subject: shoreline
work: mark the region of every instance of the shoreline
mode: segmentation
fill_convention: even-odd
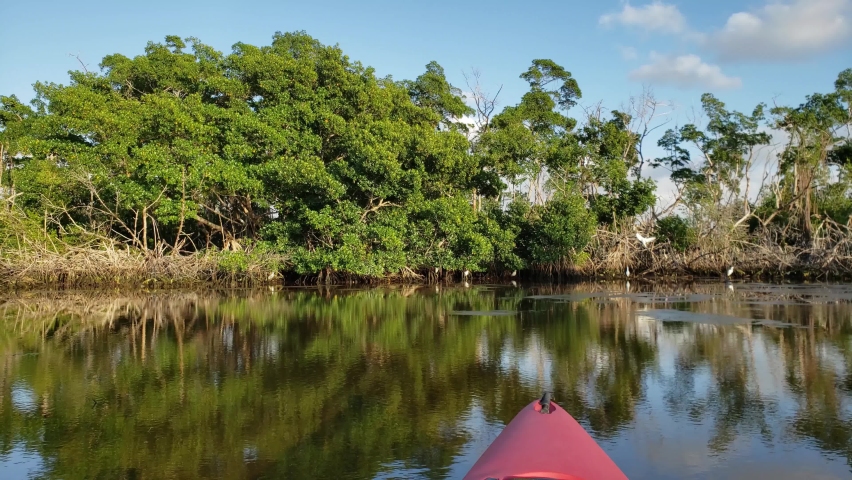
[[[707,253],[696,252],[678,256],[665,253],[659,257],[649,250],[613,261],[587,261],[581,265],[569,263],[539,266],[519,271],[514,278],[510,272],[495,271],[473,272],[464,280],[460,271],[444,272],[436,276],[431,268],[408,267],[401,271],[377,277],[328,270],[302,275],[288,268],[286,255],[264,253],[255,255],[250,252],[206,251],[195,254],[163,254],[127,249],[90,249],[74,248],[61,253],[48,251],[30,252],[15,251],[0,258],[0,292],[50,289],[57,290],[80,288],[151,288],[162,289],[236,287],[343,285],[354,286],[459,284],[484,282],[510,285],[512,281],[560,284],[606,281],[656,282],[660,283],[677,282],[726,281],[723,269],[714,265],[725,265]],[[749,263],[736,264],[732,281],[852,281],[852,266],[838,261],[824,265],[820,262],[802,260],[802,255],[791,255],[794,262],[770,265],[763,259],[753,257]],[[620,265],[630,266],[630,277],[626,276]]]

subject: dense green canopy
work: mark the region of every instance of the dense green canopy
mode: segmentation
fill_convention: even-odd
[[[11,97],[2,97],[1,137],[8,174],[1,181],[16,193],[15,204],[35,216],[50,215],[64,234],[80,228],[147,250],[161,243],[183,251],[210,247],[239,248],[253,241],[289,255],[296,273],[339,271],[369,276],[437,266],[450,270],[513,269],[570,255],[588,241],[595,223],[583,207],[579,188],[562,185],[560,199],[551,206],[542,198],[529,198],[534,204],[523,216],[507,218],[500,206],[507,182],[538,181],[546,164],[569,168],[585,153],[583,143],[617,142],[626,129],[601,127],[592,142],[572,133],[576,121],[563,114],[581,94],[570,73],[550,60],[536,60],[522,76],[531,86],[521,103],[498,116],[474,145],[462,117],[473,113],[458,89],[449,84],[440,65],[430,62],[424,74],[410,82],[377,77],[373,70],[349,59],[339,48],[323,45],[304,33],[275,34],[271,46],[236,44],[227,56],[191,38],[167,37],[164,44],[149,43],[143,55],[131,59],[118,53],[102,59],[101,72],[72,72],[69,85],[38,83],[32,108]],[[529,239],[563,234],[568,229],[573,240],[518,249],[514,238],[528,229]],[[609,182],[630,190],[624,167]],[[629,214],[640,213],[650,205],[650,196],[640,205],[630,205]],[[606,217],[620,208],[607,203]]]
[[[728,110],[723,102],[706,93],[701,100],[709,121],[705,127],[691,124],[667,131],[658,144],[668,152],[661,158],[644,158],[642,143],[653,128],[652,98],[633,99],[633,107],[606,115],[587,107],[580,121],[569,116],[583,93],[570,71],[548,59],[535,59],[521,76],[530,86],[519,102],[490,117],[468,104],[488,104],[489,98],[466,99],[447,79],[441,65],[431,61],[415,80],[396,81],[350,59],[336,46],[325,46],[303,32],[276,34],[268,47],[237,43],[227,56],[193,38],[166,37],[165,43],[149,43],[141,56],[108,55],[97,72],[73,71],[67,85],[36,83],[33,105],[24,105],[15,97],[0,97],[0,190],[6,210],[26,220],[12,228],[0,220],[0,245],[20,244],[23,231],[66,245],[92,238],[146,252],[260,249],[281,256],[288,269],[300,275],[343,273],[372,278],[426,271],[503,271],[576,262],[600,228],[626,231],[656,203],[656,182],[642,175],[643,165],[668,169],[680,192],[673,208],[651,214],[654,221],[680,207],[690,218],[682,224],[710,239],[739,226],[780,223],[797,227],[783,233],[787,242],[811,243],[821,212],[842,225],[852,212],[848,171],[850,108],[851,70],[839,75],[834,93],[813,95],[799,108],[774,108],[770,126],[787,133],[791,142],[780,157],[775,189],[766,181],[755,202],[748,189],[759,148],[769,143],[762,103],[750,115]],[[684,247],[683,238],[667,238],[660,229],[661,240]],[[831,167],[840,171],[839,182],[830,175]]]

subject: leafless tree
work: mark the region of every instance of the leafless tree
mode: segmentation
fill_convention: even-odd
[[[480,70],[476,68],[472,68],[470,73],[463,72],[466,84],[472,97],[475,111],[475,129],[473,135],[477,136],[487,129],[498,105],[498,98],[504,86],[501,84],[496,93],[492,95],[482,87],[482,75]]]
[[[626,105],[622,106],[622,110],[630,116],[630,123],[627,127],[637,135],[635,147],[639,158],[639,162],[636,168],[636,175],[639,179],[646,160],[644,152],[644,142],[650,134],[672,121],[671,115],[675,110],[674,102],[659,101],[650,86],[644,84],[642,91],[638,96],[631,96]]]

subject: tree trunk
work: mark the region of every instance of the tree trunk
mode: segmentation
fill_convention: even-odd
[[[144,207],[142,211],[143,233],[143,250],[147,250],[148,249],[147,238],[147,207]]]
[[[185,167],[182,171],[182,186],[181,191],[182,195],[181,202],[181,207],[179,224],[177,232],[173,249],[177,250],[180,246],[180,238],[182,234],[185,220],[186,206],[186,197],[185,184],[186,172]]]
[[[3,191],[3,177],[5,170],[5,163],[4,159],[5,155],[5,145],[0,144],[0,193],[4,192]]]

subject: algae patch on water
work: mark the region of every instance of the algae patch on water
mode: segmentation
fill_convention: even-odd
[[[665,322],[677,322],[696,323],[716,325],[725,325],[750,324],[769,326],[795,326],[794,324],[768,319],[755,319],[719,314],[692,312],[679,310],[665,309],[654,309],[637,312],[637,317],[650,319]]]
[[[493,310],[489,311],[452,311],[448,314],[459,316],[511,316],[517,313],[516,311],[502,310]]]

